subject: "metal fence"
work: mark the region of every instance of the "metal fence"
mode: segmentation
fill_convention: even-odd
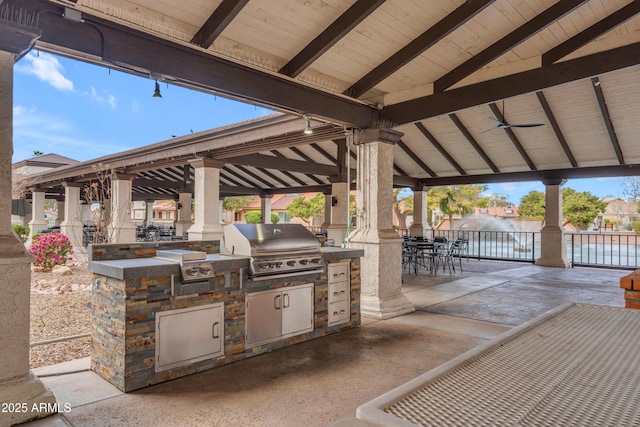
[[[629,233],[618,233],[606,232],[604,233],[573,233],[567,234],[568,257],[571,262],[572,266],[582,266],[601,267],[623,269],[636,269],[640,268],[640,240],[638,235]]]

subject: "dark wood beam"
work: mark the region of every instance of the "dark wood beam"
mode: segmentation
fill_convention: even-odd
[[[236,186],[241,187],[245,187],[245,185],[239,182],[234,179],[229,177],[229,170],[224,168],[220,170],[220,178],[225,180]]]
[[[136,178],[132,180],[132,186],[137,187],[145,187],[158,188],[180,190],[193,190],[193,186],[185,188],[183,183],[163,180],[155,179]]]
[[[328,160],[338,166],[337,159],[332,156],[326,151],[316,143],[313,143],[309,145],[315,150],[322,155]]]
[[[467,1],[390,57],[372,70],[346,90],[345,89],[344,94],[355,98],[359,97],[431,47],[483,10],[496,0],[467,0]]]
[[[401,124],[414,123],[432,117],[458,111],[467,108],[519,95],[533,92],[640,64],[640,43],[634,43],[629,45],[561,62],[535,69],[466,86],[388,106],[381,110],[381,120]]]
[[[341,95],[334,95],[299,83],[290,78],[260,71],[207,53],[201,50],[166,40],[87,13],[83,13],[84,24],[69,21],[62,17],[64,6],[44,0],[7,0],[2,4],[30,13],[38,13],[42,36],[36,43],[37,48],[71,58],[116,69],[136,75],[148,77],[150,72],[169,76],[171,83],[210,93],[215,93],[242,101],[261,105],[278,110],[300,113],[305,112],[332,122],[357,127],[367,128],[377,123],[379,111],[375,108],[347,98]]]
[[[296,147],[290,147],[289,149],[294,153],[302,158],[307,162],[309,162],[313,163],[315,161]],[[318,184],[325,184],[326,182],[321,180],[315,176],[310,174],[306,174],[307,176]]]
[[[306,183],[297,177],[287,170],[280,170],[281,173],[293,180],[300,185],[304,186],[307,185]],[[277,159],[281,161],[290,160],[280,153],[276,151],[271,151],[271,153],[275,154]],[[302,162],[305,163],[306,165],[306,162]]]
[[[634,1],[593,25],[577,34],[559,45],[548,51],[542,55],[542,66],[549,65],[568,55],[591,41],[620,25],[640,12],[640,1]]]
[[[301,173],[310,173],[316,175],[322,175],[329,176],[337,174],[338,168],[335,166],[319,164],[314,162],[308,162],[280,157],[276,157],[262,154],[252,154],[248,155],[228,158],[224,159],[226,163],[267,168],[267,169],[282,170]]]
[[[332,23],[291,60],[278,71],[280,73],[290,77],[295,77],[299,74],[324,53],[384,3],[384,0],[358,0],[337,19]]]
[[[432,177],[436,177],[437,175],[429,166],[408,147],[404,142],[405,141],[400,140],[395,144],[428,174]],[[404,172],[403,175],[407,175]]]
[[[613,123],[611,119],[599,79],[595,77],[591,79],[593,88],[595,93],[602,116],[612,145],[620,165],[624,165],[625,163],[623,155],[617,136],[615,132]]]
[[[273,184],[252,172],[246,168],[240,165],[233,165],[234,167],[247,175],[253,179],[259,181],[266,186],[270,188],[276,187]]]
[[[574,168],[530,171],[516,172],[508,172],[461,176],[453,176],[421,179],[420,184],[426,186],[438,186],[472,184],[482,184],[508,182],[515,182],[572,179],[587,178],[640,176],[640,164],[633,164],[631,165],[620,165],[593,167],[584,167]]]
[[[451,166],[455,168],[457,172],[461,175],[467,175],[466,171],[464,170],[442,146],[430,132],[426,128],[422,123],[419,122],[414,124],[418,129],[431,143],[445,159],[449,162]]]
[[[486,153],[457,116],[455,113],[451,113],[449,116],[456,126],[471,145],[480,156],[491,169],[492,171],[496,173],[500,172],[498,168]]]
[[[588,0],[563,0],[550,7],[540,14],[529,20],[523,25],[496,42],[486,49],[475,55],[434,82],[434,92],[442,92],[451,86],[458,82],[505,53],[556,21]]]
[[[536,94],[549,121],[558,139],[563,150],[569,161],[573,167],[578,167],[578,164],[565,138],[563,133],[560,128],[558,123],[542,91],[538,91]]]
[[[192,38],[191,43],[195,44],[203,48],[208,49],[214,41],[242,9],[247,4],[249,0],[223,0],[203,25]]]
[[[275,181],[281,185],[286,186],[290,185],[285,181],[273,173],[268,170],[264,168],[256,167],[259,171]]]
[[[220,195],[226,197],[240,195],[257,195],[261,194],[262,190],[258,188],[251,188],[240,186],[231,186],[223,184],[220,184]]]
[[[503,129],[525,162],[532,171],[537,169],[535,165],[526,152],[526,151],[512,129],[507,127]],[[496,105],[495,103],[490,103],[489,106],[496,118],[500,123],[507,123],[503,114]]]
[[[232,175],[237,178],[247,183],[251,186],[257,188],[263,188],[256,183],[256,182],[251,179],[246,177],[235,171],[231,169],[227,166],[224,166],[220,172],[224,171],[228,174]]]

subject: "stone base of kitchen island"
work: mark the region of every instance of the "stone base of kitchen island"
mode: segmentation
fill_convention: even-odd
[[[337,250],[329,249],[322,254],[327,264],[339,262],[350,263],[350,317],[345,323],[328,327],[328,280],[327,273],[292,278],[272,279],[258,281],[246,280],[248,258],[220,261],[220,269],[215,267],[216,277],[212,292],[171,297],[171,274],[167,274],[169,266],[147,266],[137,273],[126,269],[120,274],[111,274],[110,266],[118,261],[113,259],[114,250],[102,251],[109,254],[109,260],[93,259],[94,264],[99,263],[95,268],[118,278],[96,273],[93,280],[91,369],[122,391],[127,392],[206,370],[305,341],[360,326],[360,250],[341,249]],[[156,313],[171,310],[203,306],[217,303],[224,303],[224,352],[221,356],[157,372],[155,356],[156,335],[155,324]],[[247,293],[294,286],[313,282],[314,292],[313,331],[252,347],[245,347],[245,305]],[[157,248],[137,252],[153,257]]]

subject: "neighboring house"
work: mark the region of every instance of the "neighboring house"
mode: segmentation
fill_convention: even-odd
[[[148,225],[153,224],[157,226],[167,225],[168,226],[173,226],[176,219],[176,203],[171,200],[157,200],[153,202],[152,217],[148,219],[146,218],[147,206],[146,202],[142,201],[134,201],[132,211],[132,221],[138,225],[143,224],[146,219]]]
[[[320,226],[324,221],[324,217],[315,217],[311,218],[309,223],[304,222],[301,218],[290,218],[287,212],[287,208],[293,201],[296,197],[304,196],[307,201],[315,197],[317,193],[308,193],[300,194],[296,193],[294,194],[276,194],[271,197],[271,213],[278,215],[280,224],[287,223],[294,223],[301,224],[305,226]],[[261,209],[261,201],[259,196],[255,196],[250,204],[241,210],[236,212],[235,215],[225,215],[226,222],[231,222],[242,223],[246,221],[245,216],[247,212]]]
[[[621,200],[616,198],[606,198],[601,201],[608,204],[607,205],[604,213],[598,216],[595,221],[594,228],[602,226],[602,223],[607,223],[611,224],[616,228],[622,229],[629,225],[632,222],[637,220],[640,216],[638,213],[638,204],[634,202]]]

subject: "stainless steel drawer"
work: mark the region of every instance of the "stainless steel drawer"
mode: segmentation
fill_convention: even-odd
[[[328,283],[333,283],[345,281],[349,282],[349,277],[350,263],[335,263],[328,265]]]
[[[349,300],[350,298],[350,283],[347,281],[343,282],[329,284],[328,289],[328,303],[330,304],[338,301]]]
[[[328,325],[330,326],[346,322],[350,319],[350,300],[344,300],[329,304],[328,309]]]

